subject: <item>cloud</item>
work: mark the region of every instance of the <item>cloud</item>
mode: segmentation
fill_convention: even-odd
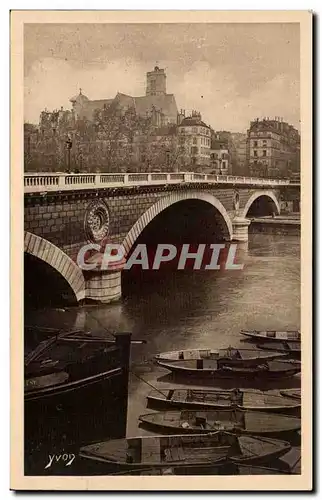
[[[71,107],[69,100],[74,95],[79,93],[79,88],[83,88],[83,93],[87,95],[89,99],[96,99],[114,97],[118,91],[135,95],[140,95],[144,89],[145,77],[145,71],[128,59],[108,62],[104,64],[94,64],[83,68],[75,67],[68,61],[52,58],[45,58],[39,61],[34,62],[25,80],[25,120],[37,124],[41,110],[46,108],[50,110]]]

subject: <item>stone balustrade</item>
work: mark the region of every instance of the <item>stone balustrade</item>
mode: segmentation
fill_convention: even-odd
[[[266,186],[272,187],[276,186],[299,185],[299,183],[286,179],[277,179],[246,177],[239,176],[221,175],[194,173],[187,173],[82,173],[78,174],[74,173],[69,174],[63,173],[24,173],[24,193],[35,193],[51,191],[59,191],[92,189],[129,186],[152,185],[163,185],[183,183],[189,184],[194,183],[223,184]]]

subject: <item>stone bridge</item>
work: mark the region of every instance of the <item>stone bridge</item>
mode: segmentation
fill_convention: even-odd
[[[31,281],[37,276],[45,278],[49,269],[56,275],[56,283],[64,283],[75,303],[87,300],[110,302],[121,297],[121,271],[81,271],[76,262],[79,250],[89,242],[100,244],[107,241],[124,245],[127,254],[141,238],[147,237],[149,241],[168,237],[173,239],[183,231],[189,235],[189,224],[199,242],[210,235],[218,241],[233,241],[248,242],[249,217],[278,214],[283,203],[287,202],[294,203],[299,211],[300,185],[287,180],[266,179],[187,173],[87,174],[24,174],[25,207],[24,214],[25,244],[25,272]],[[170,226],[175,228],[170,236],[168,230]]]

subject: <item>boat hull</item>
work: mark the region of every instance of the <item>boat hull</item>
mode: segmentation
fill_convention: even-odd
[[[276,342],[277,341],[293,341],[300,342],[301,338],[301,335],[299,331],[261,331],[241,330],[240,333],[245,336],[254,340],[271,342],[270,341]]]
[[[219,431],[235,433],[237,435],[260,436],[276,438],[288,437],[294,435],[301,427],[301,422],[299,418],[282,415],[272,415],[268,413],[259,413],[255,411],[227,410],[214,411],[210,410],[203,412],[184,410],[182,411],[168,411],[142,415],[139,417],[140,425],[148,427],[162,433],[168,433],[177,434],[181,433],[190,434],[207,434]],[[202,423],[197,424],[198,415],[202,419]]]
[[[235,379],[258,380],[274,380],[282,378],[288,378],[293,376],[300,372],[300,366],[288,367],[287,369],[273,370],[258,370],[250,371],[239,369],[241,370],[235,370],[230,367],[227,367],[215,369],[203,369],[187,368],[183,366],[177,365],[174,363],[168,363],[159,361],[158,364],[163,367],[174,373],[190,377],[213,379]]]
[[[263,412],[278,413],[298,416],[301,411],[301,403],[294,401],[292,405],[284,406],[278,403],[276,406],[263,404],[263,406],[247,405],[237,403],[229,402],[225,404],[212,401],[187,401],[163,398],[161,394],[154,391],[147,396],[148,407],[160,409],[173,408],[184,408],[198,410],[208,410],[212,409],[217,410],[234,409],[258,411]],[[211,391],[205,391],[205,395],[211,393]]]
[[[102,474],[108,470],[122,471],[141,470],[147,468],[192,467],[220,466],[237,461],[244,464],[265,464],[285,454],[291,447],[288,442],[264,437],[243,436],[237,437],[230,433],[213,433],[208,436],[195,434],[170,436],[158,436],[131,438],[120,443],[110,441],[84,447],[80,451],[80,457],[95,464],[99,467]],[[166,462],[156,458],[137,461],[130,463],[117,459],[120,454],[124,455],[127,449],[126,441],[133,440],[139,442],[143,439],[165,440],[169,441],[168,446],[175,451],[175,446],[169,442],[178,438],[182,440],[188,440],[184,448],[185,456],[177,461],[173,458],[171,450],[171,460]],[[187,443],[193,440],[197,445],[197,456]],[[214,447],[214,440],[218,443]]]
[[[251,349],[239,349],[231,348],[231,355],[227,354],[230,349],[218,349],[218,351],[213,351],[207,347],[203,349],[190,349],[178,351],[170,351],[158,354],[153,358],[157,361],[173,362],[181,360],[214,359],[227,366],[238,367],[252,367],[264,362],[271,361],[277,358],[287,356],[287,354],[282,354],[278,351],[276,352]]]
[[[301,349],[292,349],[292,345],[286,346],[284,346],[282,342],[278,343],[270,342],[264,342],[262,343],[257,345],[258,348],[269,351],[275,351],[280,352],[281,356],[286,356],[289,358],[293,358],[297,360],[301,360]]]

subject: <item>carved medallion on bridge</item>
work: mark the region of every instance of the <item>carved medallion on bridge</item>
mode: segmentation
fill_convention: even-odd
[[[109,226],[110,218],[109,211],[107,206],[103,200],[98,199],[90,203],[86,210],[84,223],[85,229],[85,233],[88,240],[95,242],[99,242],[108,235],[109,231]]]

